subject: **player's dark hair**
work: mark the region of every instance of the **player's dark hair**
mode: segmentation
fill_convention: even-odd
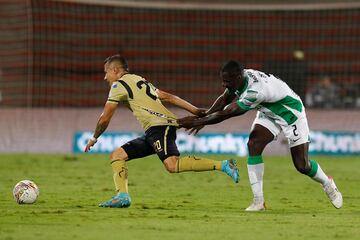
[[[242,73],[243,71],[243,66],[241,64],[234,60],[230,60],[224,64],[221,70],[221,72],[227,72],[231,74]]]
[[[109,64],[113,62],[117,62],[118,63],[122,65],[120,66],[122,66],[124,70],[129,71],[129,69],[127,61],[125,58],[126,57],[121,56],[120,54],[116,54],[116,55],[111,56],[107,58],[104,60],[104,64],[108,63]]]

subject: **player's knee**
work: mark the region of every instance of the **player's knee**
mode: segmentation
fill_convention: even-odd
[[[167,171],[170,173],[176,173],[177,171],[176,172],[176,167],[174,166],[165,166]]]
[[[110,161],[119,160],[126,160],[124,161],[128,160],[128,156],[124,149],[122,148],[118,148],[114,150],[110,155]]]
[[[177,173],[177,165],[178,157],[172,156],[174,157],[169,157],[163,161],[163,163],[166,169],[169,173]]]

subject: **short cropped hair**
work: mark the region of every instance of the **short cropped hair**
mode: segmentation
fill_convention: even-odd
[[[230,60],[224,64],[221,70],[221,72],[226,72],[234,74],[235,73],[242,73],[243,71],[243,66],[241,64],[234,60]]]
[[[116,54],[116,55],[111,56],[107,58],[104,60],[104,64],[109,64],[115,62],[119,63],[123,68],[124,70],[129,71],[129,69],[127,61],[125,58],[126,57],[121,56],[120,54]]]

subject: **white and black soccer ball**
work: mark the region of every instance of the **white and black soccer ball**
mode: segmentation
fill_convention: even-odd
[[[15,201],[19,204],[30,204],[34,203],[39,195],[39,189],[37,185],[32,181],[28,180],[22,180],[16,184],[13,190],[13,194]]]

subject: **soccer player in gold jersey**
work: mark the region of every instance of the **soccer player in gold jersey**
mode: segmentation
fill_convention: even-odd
[[[109,83],[110,89],[108,99],[101,114],[92,138],[88,140],[85,150],[86,153],[96,144],[98,137],[106,130],[117,107],[118,103],[124,103],[133,113],[136,118],[141,124],[145,132],[144,136],[135,139],[114,150],[110,155],[110,159],[113,172],[113,178],[117,194],[109,200],[100,204],[99,207],[110,207],[123,208],[131,206],[131,200],[128,190],[128,168],[126,162],[133,159],[145,157],[156,153],[163,163],[166,169],[171,173],[176,173],[188,171],[210,171],[217,170],[225,172],[228,175],[237,183],[239,180],[239,174],[234,159],[218,161],[201,157],[189,156],[181,157],[175,142],[178,125],[176,116],[164,106],[162,102],[166,102],[186,110],[195,115],[202,115],[202,110],[194,106],[188,102],[174,95],[160,90],[156,88],[142,77],[138,75],[130,73],[126,59],[120,55],[114,55],[105,59],[104,68],[105,75],[104,79]]]

